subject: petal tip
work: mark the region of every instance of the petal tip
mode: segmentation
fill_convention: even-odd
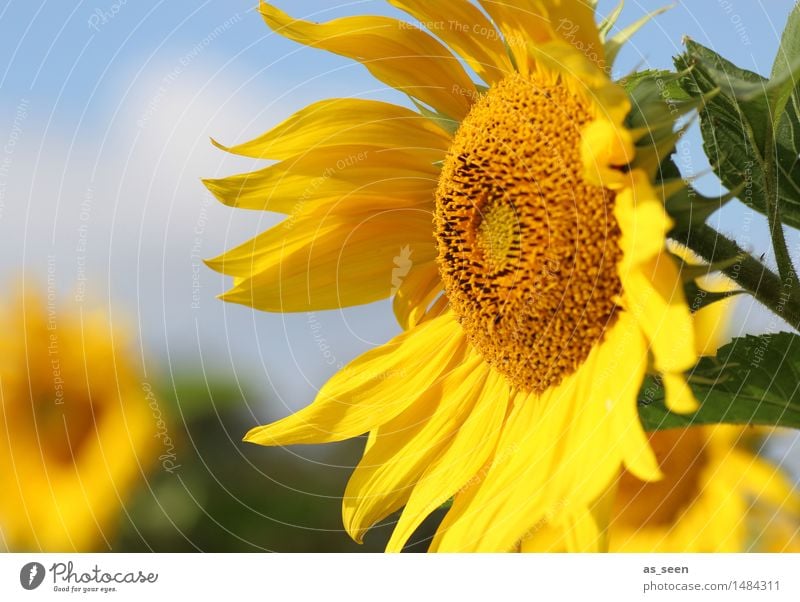
[[[263,437],[261,436],[264,426],[259,426],[251,429],[246,433],[242,439],[243,442],[261,445],[264,445],[263,441]]]
[[[230,152],[230,147],[223,144],[218,141],[215,138],[211,137],[209,139],[211,143],[213,146],[226,152]]]

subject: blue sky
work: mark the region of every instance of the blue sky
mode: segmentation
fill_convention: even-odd
[[[64,302],[104,307],[139,335],[147,372],[167,376],[177,370],[238,375],[254,386],[253,411],[261,421],[309,402],[316,388],[343,362],[390,337],[397,329],[385,304],[313,315],[280,316],[261,314],[214,300],[225,283],[199,263],[199,257],[211,257],[276,222],[271,215],[232,211],[210,200],[198,178],[220,176],[254,167],[249,161],[228,157],[207,143],[210,135],[229,143],[258,134],[311,101],[331,96],[364,96],[402,101],[401,97],[371,79],[362,67],[326,53],[300,47],[269,32],[254,9],[254,0],[199,1],[93,0],[89,2],[13,0],[0,3],[0,139],[5,170],[0,181],[0,231],[6,251],[0,261],[0,277],[9,284],[22,274],[44,286],[48,256],[56,256],[58,292]],[[768,73],[792,0],[683,2],[644,28],[622,54],[621,68],[669,67],[686,34],[746,67]],[[400,14],[383,1],[336,3],[305,0],[277,3],[295,15],[321,20],[344,14],[373,13]],[[621,23],[630,23],[662,2],[628,2]],[[743,212],[734,207],[719,225],[734,236],[742,228]],[[698,174],[706,167],[695,133],[686,144]],[[763,224],[753,224],[753,250],[766,251]],[[752,314],[748,322],[754,328],[779,327],[761,314]],[[601,12],[608,12],[614,3],[601,1]],[[704,186],[715,189],[714,178],[706,178]]]

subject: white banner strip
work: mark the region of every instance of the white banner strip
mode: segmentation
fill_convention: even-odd
[[[800,601],[800,554],[613,555],[471,555],[193,554],[0,554],[0,601],[72,600],[153,601],[194,594],[207,601],[224,596],[230,602],[236,598],[285,601],[323,600],[328,602],[378,599],[382,602],[519,600],[676,600],[743,600]]]

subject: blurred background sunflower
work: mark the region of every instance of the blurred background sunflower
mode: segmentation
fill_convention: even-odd
[[[410,106],[406,97],[376,82],[364,68],[345,59],[300,47],[267,31],[251,0],[185,3],[101,1],[93,4],[12,0],[0,10],[0,45],[7,60],[0,79],[0,226],[4,244],[0,276],[8,291],[1,304],[14,324],[1,336],[18,351],[7,356],[31,368],[3,384],[3,408],[34,406],[23,380],[32,378],[51,404],[51,366],[18,347],[27,338],[19,318],[22,307],[37,307],[33,300],[21,302],[12,284],[22,271],[37,290],[46,323],[50,295],[64,320],[99,314],[102,326],[77,325],[72,349],[105,345],[127,368],[109,407],[131,398],[147,411],[141,418],[156,446],[128,457],[135,475],[113,500],[114,511],[96,520],[93,541],[56,543],[61,549],[251,551],[363,551],[384,549],[394,518],[370,532],[361,548],[341,530],[341,493],[364,446],[360,440],[319,448],[260,449],[239,442],[249,426],[283,417],[308,404],[321,384],[351,359],[400,332],[385,302],[354,309],[287,316],[262,314],[214,300],[230,284],[204,267],[202,261],[276,224],[277,219],[265,213],[236,212],[217,204],[197,179],[255,170],[258,162],[214,151],[207,138],[252,139],[311,102],[337,96],[365,97]],[[745,66],[767,72],[792,0],[757,3],[683,3],[654,21],[621,52],[614,78],[634,68],[669,68],[685,34]],[[384,1],[370,0],[340,5],[319,0],[298,0],[290,6],[293,15],[313,22],[362,13],[401,16]],[[783,550],[796,535],[796,516],[755,504],[745,520],[765,527],[758,544]],[[738,204],[719,227],[749,244],[757,254],[770,248],[765,222]],[[774,466],[783,465],[790,484],[798,481],[795,437],[782,435],[754,448]],[[2,521],[2,546],[11,550],[44,548],[44,533],[34,542],[12,507]],[[708,166],[695,131],[679,146],[676,161],[687,176],[705,174]],[[770,315],[744,304],[737,320],[749,332],[778,331],[784,326]],[[75,370],[99,371],[94,382],[117,384],[101,355],[75,359]],[[425,549],[440,513],[412,538],[413,549]],[[702,176],[698,187],[712,195],[721,190],[714,176]],[[629,4],[622,25],[643,16],[644,8]],[[158,420],[166,425],[175,450],[165,448]],[[49,483],[38,480],[43,499],[53,499]],[[597,12],[608,15],[617,3],[602,1]],[[791,231],[790,247],[797,248],[798,234]],[[3,471],[4,486],[16,477]],[[25,453],[37,449],[15,441]]]

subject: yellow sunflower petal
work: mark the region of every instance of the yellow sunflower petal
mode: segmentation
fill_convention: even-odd
[[[233,287],[221,297],[227,301],[245,304],[264,311],[293,312],[332,309],[368,303],[389,297],[395,290],[397,263],[406,260],[423,263],[432,261],[437,254],[430,232],[430,212],[418,210],[405,210],[364,216],[361,220],[342,219],[337,216],[321,217],[314,214],[295,221],[291,219],[206,263],[215,270],[237,277]]]
[[[790,478],[778,467],[755,455],[737,449],[733,450],[727,449],[731,460],[738,463],[740,467],[737,474],[742,486],[746,488],[749,494],[756,497],[759,502],[767,504],[775,508],[781,508],[794,515],[800,520],[800,492],[793,485]]]
[[[574,552],[596,552],[603,551],[601,548],[603,537],[596,520],[589,509],[578,509],[572,515],[568,515],[565,520],[566,526],[561,528],[565,531],[566,536],[567,550]]]
[[[649,478],[658,478],[658,468],[638,420],[624,424],[617,417],[617,412],[635,412],[637,394],[646,369],[644,344],[637,326],[629,316],[621,315],[616,323],[607,333],[605,341],[596,347],[576,373],[540,396],[531,395],[516,406],[510,417],[499,442],[494,462],[469,504],[454,505],[443,522],[436,540],[440,551],[501,551],[515,548],[533,526],[542,521],[558,524],[570,517],[574,518],[594,503],[613,481],[631,451],[630,442],[635,441],[634,465],[650,471]],[[584,535],[588,532],[585,524],[579,527]]]
[[[667,214],[661,201],[644,173],[639,170],[635,170],[629,173],[626,187],[618,192],[615,201],[614,214],[621,231],[620,247],[623,251],[622,270],[636,270],[640,264],[652,259],[663,251],[667,235],[672,226],[672,221]]]
[[[416,529],[428,515],[467,484],[481,478],[480,470],[490,456],[498,440],[506,413],[510,395],[510,388],[500,376],[484,366],[482,371],[490,373],[467,394],[471,399],[469,404],[465,401],[463,421],[448,447],[439,454],[427,467],[417,482],[387,546],[387,552],[399,552]],[[482,372],[480,368],[476,372]]]
[[[380,148],[410,148],[447,150],[451,137],[428,119],[413,111],[393,104],[371,100],[354,98],[335,98],[316,102],[298,112],[268,132],[248,142],[230,147],[217,144],[220,148],[231,153],[255,158],[274,159],[285,159],[317,149],[331,146],[354,145],[374,146]]]
[[[589,108],[594,118],[609,122],[621,130],[625,129],[624,122],[630,110],[630,99],[624,88],[613,81],[585,55],[563,41],[556,40],[542,44],[529,46],[528,51],[535,60],[539,69],[548,71],[557,76],[573,92],[591,101]],[[614,136],[625,136],[615,132]]]
[[[616,168],[627,165],[633,158],[635,152],[632,138],[628,130],[620,127],[605,119],[596,119],[583,130],[581,137],[581,156],[589,181],[595,184],[611,189],[617,189],[623,186],[628,176]]]
[[[373,524],[389,515],[406,503],[416,482],[427,466],[451,443],[474,406],[475,400],[482,390],[487,369],[481,370],[481,358],[473,356],[469,358],[460,357],[451,359],[437,384],[424,392],[402,413],[379,427],[374,441],[359,463],[348,482],[343,501],[343,522],[346,530],[356,542],[361,542],[364,534]]]
[[[595,20],[594,8],[588,3],[581,0],[524,0],[513,2],[506,0],[481,0],[480,4],[493,19],[502,32],[520,72],[527,73],[529,58],[538,58],[529,52],[554,41],[567,45],[573,53],[581,55],[595,67],[602,69],[606,68],[604,49]]]
[[[649,484],[636,482],[627,475],[623,476],[615,509],[616,513],[610,529],[612,552],[676,552],[755,551],[760,544],[761,534],[769,535],[773,527],[764,516],[776,517],[776,510],[791,494],[791,482],[776,468],[757,455],[742,438],[754,430],[749,428],[727,425],[718,425],[711,427],[695,427],[662,431],[652,434],[652,442],[666,476],[663,482]]]
[[[361,435],[394,418],[427,392],[441,378],[454,357],[460,357],[464,348],[463,336],[457,323],[448,315],[427,322],[412,330],[400,334],[388,343],[362,355],[333,376],[322,388],[312,404],[300,411],[269,425],[257,427],[247,433],[245,440],[264,445],[283,445],[339,441]]]
[[[376,16],[347,17],[320,24],[293,19],[282,11],[262,1],[260,11],[268,26],[281,35],[305,45],[320,48],[359,61],[379,80],[422,101],[447,116],[457,120],[465,117],[477,92],[473,83],[459,62],[444,46],[422,30],[391,18]]]
[[[364,452],[365,454],[369,451],[376,440],[378,435],[378,428],[371,430],[368,434],[365,446]]]
[[[520,545],[520,552],[527,553],[562,553],[567,551],[566,535],[563,529],[557,528],[550,524],[543,523],[538,525],[534,525],[524,538]]]
[[[699,407],[698,402],[686,380],[685,375],[666,372],[662,374],[665,393],[665,401],[668,408],[674,412],[684,414],[695,412]]]
[[[226,275],[244,279],[271,266],[278,266],[283,258],[289,258],[298,252],[306,251],[316,243],[323,244],[326,239],[337,238],[340,244],[343,237],[339,236],[339,228],[347,223],[345,219],[326,219],[313,213],[294,222],[287,220],[268,230],[212,259],[206,260],[208,266],[218,272]]]
[[[634,269],[623,271],[620,275],[628,308],[636,317],[651,343],[651,350],[654,356],[656,369],[663,372],[678,373],[688,370],[696,363],[697,359],[694,337],[694,326],[689,308],[686,302],[678,268],[668,253],[663,252]]]
[[[219,179],[205,179],[204,183],[217,199],[228,206],[246,209],[263,210],[296,215],[313,208],[320,211],[331,209],[341,211],[421,205],[426,203],[432,206],[438,171],[434,163],[442,158],[442,151],[391,149],[377,149],[366,146],[346,145],[319,149],[286,160],[261,170]]]
[[[587,511],[591,514],[594,519],[594,523],[599,527],[599,531],[596,545],[599,551],[608,551],[609,545],[609,528],[613,517],[614,506],[619,488],[619,478],[617,478],[606,489]],[[658,465],[654,469],[659,472]],[[657,461],[654,456],[652,460]]]
[[[557,35],[585,56],[598,67],[607,71],[607,67],[604,54],[604,46],[600,39],[598,28],[595,21],[595,11],[593,6],[585,0],[542,0],[542,4],[546,7],[552,27]]]
[[[394,313],[401,327],[407,329],[416,326],[424,315],[430,304],[442,292],[442,285],[439,274],[438,266],[434,260],[426,263],[418,264],[411,263],[410,270],[405,270],[401,264],[396,269],[398,273],[394,298],[393,305]]]
[[[749,503],[736,488],[730,486],[737,481],[722,477],[718,473],[705,475],[703,497],[695,509],[694,523],[696,528],[689,541],[701,551],[724,552],[736,552],[745,550],[747,534],[747,530],[745,522]],[[708,516],[713,516],[714,520],[709,520]],[[718,465],[717,469],[725,470]]]
[[[505,43],[515,62],[518,71],[523,74],[527,74],[531,66],[529,62],[528,46],[541,44],[553,39],[554,35],[551,25],[540,3],[535,0],[523,0],[513,3],[503,0],[480,0],[479,3],[491,18],[502,34]]]
[[[452,505],[437,530],[429,547],[429,552],[449,551],[446,549],[442,550],[442,541],[457,518],[463,516],[471,506],[480,488],[480,485],[483,481],[494,463],[494,459],[489,460],[480,471],[480,478],[468,481],[466,485],[455,494]]]
[[[514,70],[499,33],[484,15],[472,4],[466,0],[440,0],[433,2],[426,0],[388,0],[391,4],[409,13],[440,38],[454,51],[488,84],[494,83]]]
[[[696,310],[693,314],[695,346],[698,356],[714,356],[718,349],[730,340],[731,335],[729,325],[738,301],[736,297],[728,297]],[[711,272],[695,279],[696,284],[704,291],[715,293],[724,293],[736,291],[739,287],[735,282],[720,272]],[[672,240],[667,240],[667,247],[670,252],[678,257],[689,266],[709,266],[706,262],[695,253],[683,245]]]
[[[577,552],[596,552],[605,551],[604,536],[598,528],[598,523],[588,508],[581,511],[569,514],[563,518],[559,524],[551,524],[543,521],[539,524],[533,526],[525,535],[520,545],[520,552],[527,553],[563,553],[568,551]]]
[[[730,341],[729,325],[737,303],[736,297],[729,297],[706,306],[696,311],[693,315],[695,345],[698,356],[713,356],[721,346]]]

